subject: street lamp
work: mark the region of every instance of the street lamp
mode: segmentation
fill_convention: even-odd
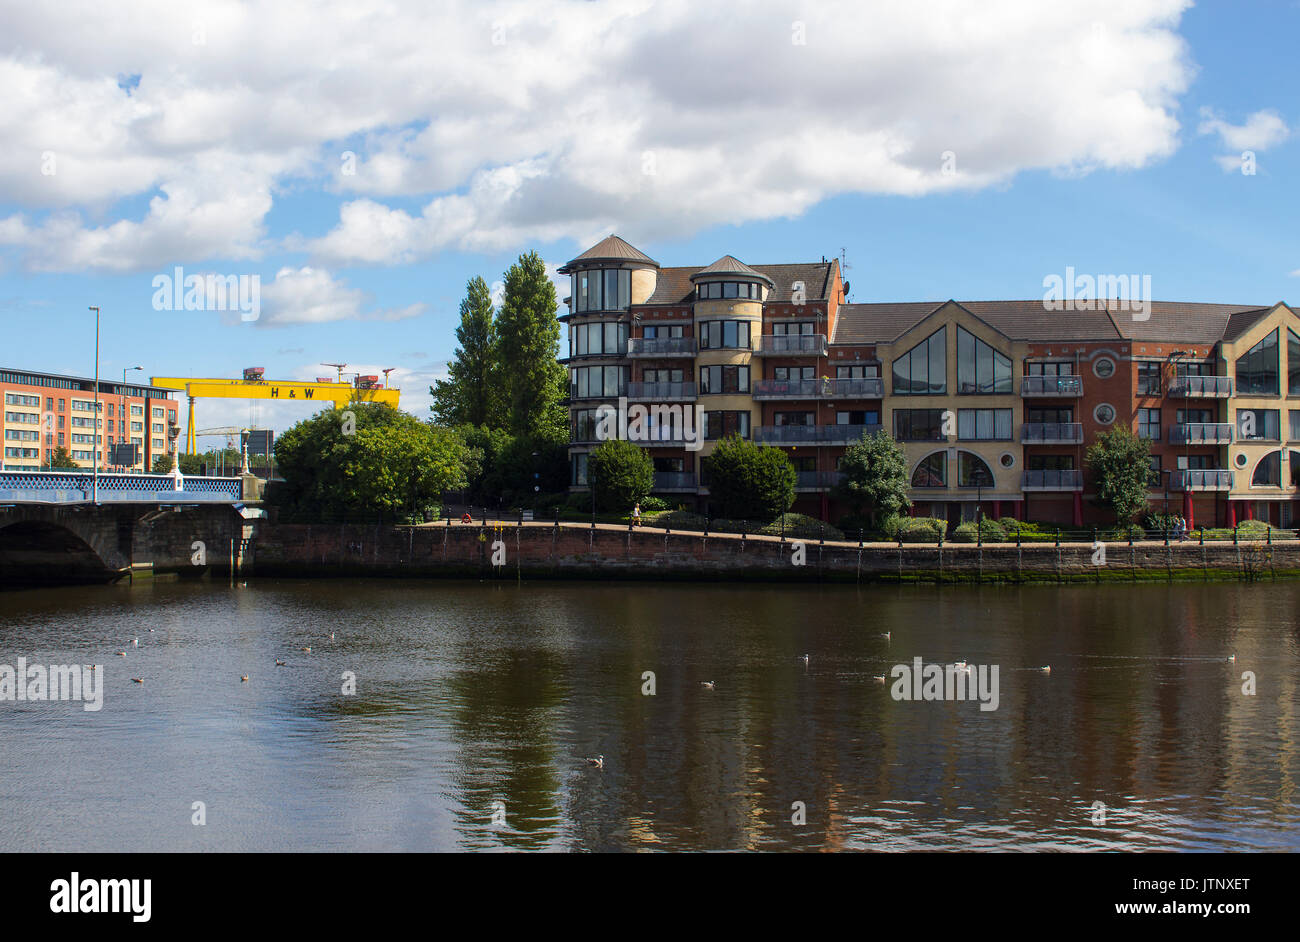
[[[95,312],[95,357],[94,380],[94,417],[92,423],[93,487],[92,494],[92,503],[98,506],[98,477],[100,448],[99,437],[99,363],[100,341],[100,307],[90,305],[87,309]]]
[[[121,425],[121,433],[119,437],[119,444],[130,444],[130,439],[126,400],[126,376],[129,371],[143,371],[143,367],[138,366],[123,369],[123,384],[121,392],[121,412],[119,418]],[[134,470],[134,459],[130,468]],[[131,457],[135,459],[134,450]]]

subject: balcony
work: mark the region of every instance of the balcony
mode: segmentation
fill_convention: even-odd
[[[883,397],[883,381],[879,378],[841,379],[823,379],[782,381],[774,380],[755,380],[752,385],[752,397],[757,400],[840,399],[878,399]]]
[[[1082,383],[1082,378],[1078,376],[1027,376],[1022,379],[1021,393],[1022,397],[1045,397],[1049,398],[1062,397],[1079,397],[1083,396]]]
[[[827,351],[827,337],[821,334],[812,335],[763,335],[755,354],[770,356],[825,356]]]
[[[1234,483],[1234,472],[1230,470],[1178,470],[1171,473],[1170,480],[1170,489],[1176,491],[1229,491]]]
[[[633,338],[629,340],[628,356],[632,358],[645,357],[694,357],[697,351],[697,342],[695,337],[681,337],[677,338]]]
[[[845,445],[858,443],[864,434],[873,434],[881,429],[880,424],[830,424],[828,425],[797,425],[761,426],[756,429],[755,441],[762,444],[781,445]]]
[[[697,397],[697,388],[695,382],[628,382],[626,395],[629,400],[640,400],[664,402],[669,401],[694,401]]]
[[[843,472],[835,471],[830,472],[822,471],[798,471],[796,475],[796,490],[825,490],[836,486],[842,482],[844,477]]]
[[[612,405],[621,397],[626,396],[626,385],[620,386],[615,393],[611,394],[599,393],[589,393],[583,396],[579,392],[579,387],[575,384],[570,383],[569,401],[603,401]]]
[[[695,474],[691,472],[655,472],[653,491],[660,492],[676,491],[681,492],[695,492],[698,487]]]
[[[1083,428],[1081,423],[1022,423],[1020,439],[1023,444],[1078,444],[1083,442]]]
[[[1169,385],[1168,396],[1178,398],[1231,398],[1233,387],[1232,377],[1224,376],[1186,376],[1173,379]]]
[[[1073,492],[1082,490],[1082,472],[1078,470],[1028,470],[1023,473],[1022,484],[1022,491],[1058,491]]]
[[[1169,431],[1168,439],[1171,444],[1230,444],[1233,440],[1233,427],[1231,423],[1186,423],[1172,426]]]

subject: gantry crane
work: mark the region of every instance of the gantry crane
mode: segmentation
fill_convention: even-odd
[[[196,454],[195,400],[199,398],[247,399],[287,401],[328,402],[338,409],[352,402],[379,402],[398,408],[401,391],[382,386],[377,375],[358,376],[353,383],[329,382],[278,381],[265,379],[263,368],[244,369],[242,379],[184,377],[152,377],[151,382],[154,387],[183,391],[189,399],[187,435],[187,453]]]

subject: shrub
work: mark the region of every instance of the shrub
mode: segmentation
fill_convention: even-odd
[[[813,539],[844,540],[845,534],[841,529],[807,515],[788,513],[759,529],[761,534],[779,536],[783,531],[786,538],[805,539]]]
[[[703,531],[706,521],[704,515],[682,510],[677,510],[656,514],[654,518],[646,521],[647,525],[654,527],[677,530]]]
[[[978,530],[983,542],[998,543],[1006,541],[1006,534],[999,522],[985,517],[979,522]],[[977,542],[977,528],[974,521],[965,521],[954,530],[952,537],[953,542],[970,543]]]
[[[588,467],[589,480],[593,483],[598,509],[610,512],[630,512],[633,506],[649,495],[654,483],[653,462],[644,449],[625,440],[613,439],[602,442],[590,453]]]
[[[903,542],[910,543],[937,543],[947,532],[947,521],[939,518],[918,518],[903,518],[900,522],[897,529],[897,538]]]
[[[704,460],[711,500],[719,517],[731,519],[756,519],[769,520],[786,511],[794,503],[796,478],[794,467],[784,452],[775,447],[756,444],[733,434],[719,441],[711,455]]]
[[[649,496],[642,499],[640,503],[643,512],[649,512],[666,511],[672,509],[670,503],[665,499],[652,496]]]

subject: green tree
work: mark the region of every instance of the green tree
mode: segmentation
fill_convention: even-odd
[[[611,439],[603,442],[591,452],[588,461],[588,474],[594,488],[596,503],[599,509],[608,512],[630,512],[633,506],[647,497],[654,486],[653,462],[643,448],[625,440]]]
[[[384,404],[353,402],[342,410],[327,410],[288,429],[275,443],[275,457],[285,481],[268,493],[268,499],[296,515],[355,514],[360,515],[418,513],[438,503],[444,490],[464,487],[470,454],[459,433],[424,422]]]
[[[1127,426],[1118,426],[1112,430],[1099,434],[1096,441],[1087,448],[1086,461],[1096,495],[1095,502],[1114,511],[1118,523],[1128,524],[1147,506],[1147,492],[1150,481],[1150,450],[1148,441],[1137,436]]]
[[[152,468],[152,473],[157,474],[166,474],[172,472],[172,457],[168,454],[157,454],[154,458]]]
[[[900,513],[909,506],[909,480],[906,456],[901,445],[881,429],[872,435],[864,435],[860,441],[848,447],[840,463],[840,468],[844,473],[844,480],[835,490],[838,497],[850,504],[856,514],[868,516],[872,529],[878,529],[885,519]]]
[[[464,424],[497,428],[504,422],[504,392],[496,319],[489,289],[483,278],[476,276],[467,283],[466,294],[460,305],[460,323],[455,332],[458,343],[446,380],[437,380],[430,390],[434,400],[431,409],[440,425],[454,426]]]
[[[734,435],[720,440],[711,455],[703,461],[715,515],[723,518],[772,520],[786,511],[794,502],[797,476],[793,466],[784,452],[772,446],[758,445]]]
[[[47,453],[45,465],[48,469],[62,469],[77,468],[78,464],[73,458],[70,452],[62,446],[58,446],[54,450]]]
[[[555,439],[567,433],[568,415],[561,402],[565,395],[565,370],[558,360],[560,325],[556,315],[557,302],[554,284],[547,275],[544,260],[533,250],[523,256],[505,273],[503,302],[497,324],[500,358],[505,393],[506,427],[517,435]]]

